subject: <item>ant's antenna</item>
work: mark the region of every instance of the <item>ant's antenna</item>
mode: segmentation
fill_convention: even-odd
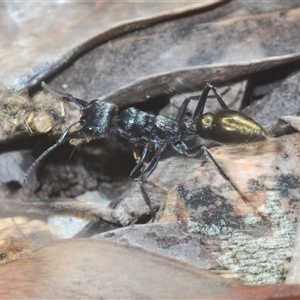
[[[64,131],[55,144],[46,150],[34,161],[26,172],[22,183],[23,187],[25,186],[29,176],[33,170],[45,157],[46,156],[56,148],[64,142],[69,132],[72,127],[79,123],[78,121],[70,126]]]
[[[43,81],[42,83],[41,81],[41,85],[43,88],[44,89],[51,94],[53,94],[61,97],[65,96],[65,94],[54,90],[47,84]]]
[[[65,101],[70,102],[72,102],[79,106],[80,109],[84,108],[84,107],[89,103],[84,100],[73,97],[71,94],[67,94],[59,92],[54,90],[48,85],[43,81],[41,84],[41,85],[43,88],[44,89],[51,94],[55,95],[61,98]]]

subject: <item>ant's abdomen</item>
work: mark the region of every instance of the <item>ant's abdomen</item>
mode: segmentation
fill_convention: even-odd
[[[255,121],[249,117],[239,112],[231,110],[221,110],[214,115],[210,114],[204,114],[197,123],[197,131],[200,136],[206,139],[210,139],[223,144],[237,144],[248,143],[258,141],[265,140],[268,136],[267,132]],[[209,127],[208,124],[209,122],[211,122]]]

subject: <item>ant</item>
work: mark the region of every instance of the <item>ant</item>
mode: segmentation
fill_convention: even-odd
[[[155,216],[152,210],[150,202],[143,185],[156,168],[161,154],[170,145],[178,152],[187,156],[194,156],[201,152],[205,152],[215,165],[224,178],[230,182],[237,191],[239,191],[233,184],[209,151],[205,146],[199,145],[192,148],[188,147],[183,140],[186,136],[197,135],[204,139],[209,139],[222,144],[240,144],[263,140],[267,139],[268,135],[264,129],[257,122],[238,111],[230,110],[220,96],[215,87],[207,83],[201,95],[190,97],[184,100],[174,120],[160,115],[153,115],[132,107],[127,108],[118,114],[118,108],[115,104],[98,99],[93,100],[90,102],[76,98],[69,94],[60,93],[53,90],[43,82],[42,87],[51,93],[59,95],[63,100],[75,103],[83,113],[80,120],[67,128],[53,146],[49,148],[36,159],[26,173],[24,177],[23,185],[25,185],[28,177],[33,169],[46,155],[65,141],[67,137],[72,138],[101,138],[109,134],[112,129],[116,128],[119,134],[133,143],[141,145],[144,147],[139,161],[128,177],[135,180],[140,175],[138,179],[143,197],[151,210],[152,217]],[[212,90],[222,109],[215,114],[209,113],[203,114],[204,108],[210,91]],[[190,100],[197,100],[198,104],[191,118],[184,117]],[[146,169],[142,171],[143,165],[149,154],[153,155]],[[80,124],[80,129],[74,132],[70,132],[71,127]]]

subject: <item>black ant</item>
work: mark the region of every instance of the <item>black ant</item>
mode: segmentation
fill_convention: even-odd
[[[112,103],[97,99],[90,102],[76,98],[69,94],[58,93],[54,91],[43,82],[42,87],[52,93],[58,94],[64,100],[77,104],[82,112],[82,115],[79,122],[72,124],[60,137],[57,142],[38,157],[25,174],[23,184],[24,186],[33,168],[50,152],[64,142],[67,137],[72,138],[100,138],[108,135],[111,130],[116,128],[120,135],[135,144],[142,145],[144,148],[140,160],[130,174],[130,179],[135,179],[140,172],[141,174],[138,179],[144,199],[151,209],[150,201],[145,191],[143,186],[147,179],[156,168],[161,154],[170,145],[179,153],[189,156],[196,156],[200,151],[204,151],[214,163],[220,172],[233,186],[237,190],[228,177],[219,165],[214,159],[207,148],[201,145],[189,148],[183,140],[186,136],[197,135],[205,139],[210,139],[222,144],[239,144],[248,143],[256,141],[264,140],[269,136],[266,132],[257,122],[238,111],[228,109],[228,108],[215,88],[208,83],[200,96],[193,96],[184,100],[175,119],[173,120],[169,118],[158,115],[154,115],[144,112],[132,107],[125,109],[118,115],[118,107]],[[211,90],[212,90],[222,109],[215,114],[209,113],[203,114],[208,95]],[[198,104],[192,117],[186,118],[185,113],[189,103],[192,100],[197,100]],[[152,154],[152,158],[144,171],[142,169],[145,161],[149,154]],[[80,125],[80,129],[70,133],[70,128],[78,124]]]

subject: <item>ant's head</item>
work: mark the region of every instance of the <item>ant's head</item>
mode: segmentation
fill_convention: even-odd
[[[57,92],[51,89],[48,85],[43,82],[42,84],[43,88],[50,92],[50,93],[55,94],[61,98],[65,101],[76,103],[82,112],[82,115],[79,122],[77,122],[71,125],[64,131],[55,144],[42,153],[33,163],[24,175],[23,186],[25,185],[29,176],[32,171],[38,164],[41,160],[65,141],[68,138],[100,138],[109,134],[109,132],[113,125],[113,118],[117,113],[118,109],[116,105],[112,103],[99,100],[94,100],[88,103],[84,100],[76,98],[69,94],[65,94]],[[80,124],[80,129],[71,133],[70,134],[70,129],[74,126]]]
[[[82,109],[82,115],[80,120],[80,124],[81,128],[78,130],[69,134],[69,138],[83,138],[87,137],[94,138],[100,138],[109,134],[109,132],[113,125],[112,124],[113,118],[117,113],[118,109],[116,105],[112,103],[99,100],[93,100],[84,107]]]
[[[62,93],[55,91],[44,82],[42,82],[42,87],[50,93],[54,94],[65,101],[74,103],[78,106],[82,113],[80,121],[81,128],[77,131],[68,134],[68,137],[73,138],[83,138],[87,137],[94,138],[99,138],[108,135],[110,130],[112,126],[113,117],[117,114],[118,108],[115,104],[101,100],[97,99],[88,102],[84,100],[76,98],[69,94]]]

